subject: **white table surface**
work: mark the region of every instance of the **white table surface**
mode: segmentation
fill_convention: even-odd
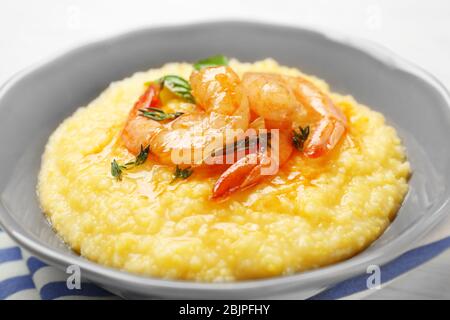
[[[438,77],[446,86],[450,88],[450,1],[444,0],[364,0],[317,0],[313,1],[257,0],[200,1],[172,0],[155,1],[143,0],[112,1],[108,0],[43,0],[39,1],[13,0],[0,0],[0,83],[22,68],[84,42],[144,26],[154,26],[223,19],[246,19],[310,27],[318,29],[332,29],[348,34],[373,40],[388,47],[409,60],[418,64]],[[370,295],[369,299],[421,298],[426,299],[444,298],[450,300],[450,251],[447,252]]]

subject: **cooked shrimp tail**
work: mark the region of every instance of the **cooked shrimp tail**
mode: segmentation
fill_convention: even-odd
[[[266,125],[272,127],[285,128],[293,125],[307,126],[311,127],[311,133],[302,150],[304,155],[311,158],[316,158],[322,156],[335,147],[345,133],[347,126],[347,121],[345,116],[333,103],[329,97],[310,81],[302,77],[295,77],[275,74],[261,73],[246,73],[243,77],[242,84],[245,92],[248,96],[251,111],[265,119]]]
[[[334,148],[340,140],[346,130],[346,126],[343,122],[332,119],[324,118],[318,124],[311,136],[308,140],[306,145],[303,149],[303,154],[310,158],[315,158],[319,157],[323,155]]]
[[[272,176],[278,173],[279,169],[289,158],[292,152],[291,135],[277,131],[271,132],[270,139],[270,143],[262,148],[259,145],[256,152],[248,154],[236,162],[223,173],[216,182],[213,188],[212,198],[217,199],[228,195],[236,191],[243,190],[255,185],[263,180],[266,176]]]
[[[342,138],[347,128],[347,119],[340,109],[335,106],[331,99],[311,82],[298,76],[292,83],[294,85],[293,89],[296,94],[298,99],[307,110],[308,117],[312,119],[319,117],[319,119],[312,122],[312,131],[303,149],[303,154],[310,158],[316,158],[322,156],[334,148]]]
[[[212,198],[215,199],[228,195],[238,190],[242,190],[258,183],[262,179],[261,170],[261,164],[265,155],[258,153],[252,153],[254,154],[249,154],[239,160],[226,170],[219,178],[214,185],[213,190]]]

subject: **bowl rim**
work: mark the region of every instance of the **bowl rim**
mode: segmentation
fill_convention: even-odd
[[[104,266],[79,256],[55,251],[40,240],[36,238],[21,226],[9,211],[4,201],[0,198],[0,224],[7,234],[21,246],[48,263],[61,269],[65,266],[77,264],[82,270],[82,275],[89,279],[114,284],[113,286],[132,285],[132,291],[149,293],[148,289],[189,290],[193,292],[212,291],[245,291],[259,289],[270,290],[277,286],[292,287],[294,284],[303,288],[311,288],[323,283],[329,284],[356,274],[365,272],[367,266],[372,264],[383,265],[403,253],[435,226],[450,212],[450,197],[447,197],[432,214],[422,217],[416,228],[410,228],[401,233],[399,237],[388,243],[380,250],[373,252],[369,256],[363,257],[357,255],[344,261],[316,269],[292,274],[259,279],[220,283],[212,283],[165,279],[135,274],[122,270]],[[231,20],[227,19],[216,21],[206,21],[165,26],[139,28],[132,30],[82,43],[24,69],[13,76],[0,87],[0,101],[6,93],[26,76],[51,65],[58,60],[74,56],[79,52],[102,46],[109,42],[119,42],[123,39],[141,33],[172,31],[191,28],[224,27],[230,26],[248,28],[263,28],[278,29],[278,31],[305,32],[322,39],[343,45],[367,55],[386,65],[399,70],[424,81],[431,87],[437,91],[444,100],[450,112],[450,93],[437,78],[417,65],[402,58],[392,51],[369,40],[347,35],[334,31],[313,29],[308,27],[299,27],[276,23],[268,23],[257,21]]]

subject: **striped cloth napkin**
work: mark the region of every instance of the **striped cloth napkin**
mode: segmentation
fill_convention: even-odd
[[[42,262],[19,247],[0,228],[0,299],[117,299],[119,298],[92,283],[83,281],[80,289],[69,290],[66,285],[67,274]],[[450,216],[445,222],[441,224],[431,232],[416,246],[389,263],[381,267],[381,287],[385,286],[396,278],[417,267],[450,248]],[[373,289],[367,289],[366,283],[368,275],[362,274],[339,283],[309,298],[312,299],[358,299],[371,294]]]

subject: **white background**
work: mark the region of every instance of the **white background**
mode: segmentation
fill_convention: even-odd
[[[216,1],[174,0],[141,1],[135,0],[120,1],[104,0],[43,0],[39,1],[13,0],[0,0],[0,83],[22,68],[84,42],[93,40],[143,26],[155,26],[224,19],[258,20],[256,21],[303,26],[319,29],[332,29],[351,35],[371,39],[388,47],[402,56],[418,64],[434,74],[448,87],[450,87],[450,1],[442,0],[359,0],[340,0],[293,1],[279,0]],[[388,287],[371,295],[376,298],[450,298],[450,253],[447,252],[435,260],[405,276]]]
[[[450,1],[442,0],[326,0],[304,1],[269,0],[228,0],[224,1],[172,0],[131,0],[123,1],[101,0],[43,0],[39,1],[25,0],[0,0],[0,82],[12,73],[43,58],[83,42],[139,27],[185,23],[199,21],[223,19],[239,19],[307,26],[320,29],[331,29],[373,40],[385,45],[406,58],[419,64],[430,71],[447,84],[450,84],[450,69],[448,65],[450,58]]]

